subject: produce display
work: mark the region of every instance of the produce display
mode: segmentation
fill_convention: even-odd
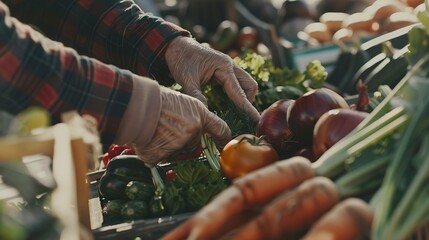
[[[206,136],[202,137],[202,146],[193,153],[182,154],[176,155],[154,168],[148,168],[137,157],[130,146],[111,144],[101,158],[105,171],[98,182],[98,191],[103,213],[103,226],[108,226],[126,222],[172,216],[184,213],[194,213],[209,203],[215,196],[228,187],[235,178],[241,177],[253,171],[277,162],[281,157],[292,156],[298,149],[296,140],[282,142],[277,140],[284,139],[283,132],[278,133],[274,138],[275,132],[284,127],[271,125],[273,119],[278,118],[277,122],[286,122],[286,109],[282,109],[283,116],[274,117],[278,108],[272,103],[272,99],[281,99],[288,103],[292,103],[306,92],[322,86],[327,76],[327,72],[318,60],[309,63],[307,69],[302,73],[294,69],[275,67],[269,60],[254,52],[248,50],[234,60],[253,76],[257,81],[262,91],[258,96],[259,109],[266,109],[263,119],[257,123],[252,122],[244,113],[235,108],[221,88],[217,86],[209,86],[205,91],[211,109],[219,114],[229,125],[235,137],[219,152],[213,142]],[[290,99],[280,98],[290,96]],[[265,127],[262,120],[266,120]],[[281,153],[280,148],[286,150]]]
[[[290,157],[253,171],[237,179],[206,206],[181,225],[165,235],[163,239],[183,239],[189,237],[200,239],[317,239],[321,238],[334,239],[427,239],[428,214],[429,210],[427,184],[429,164],[427,150],[429,128],[427,123],[429,106],[426,93],[429,88],[429,64],[428,43],[429,15],[425,12],[417,14],[422,24],[410,30],[408,36],[410,40],[405,57],[409,67],[407,73],[392,89],[387,86],[380,86],[372,97],[361,98],[366,91],[361,91],[359,97],[361,102],[352,107],[340,96],[327,98],[338,105],[329,109],[330,104],[324,105],[326,101],[317,100],[319,111],[310,111],[314,117],[306,127],[311,128],[310,134],[299,133],[298,141],[312,141],[313,151],[317,151],[315,161],[302,156]],[[286,120],[289,128],[294,126],[290,120],[294,105],[307,95],[324,89],[320,88],[316,90],[311,90],[299,97],[288,107]]]
[[[279,238],[296,239],[315,239],[324,236],[336,239],[427,239],[428,190],[426,185],[428,178],[427,139],[428,131],[427,120],[428,61],[428,40],[429,18],[426,11],[418,15],[422,24],[411,29],[408,35],[410,43],[403,53],[408,65],[407,73],[391,87],[379,84],[376,89],[371,89],[372,96],[360,99],[355,106],[350,105],[344,98],[336,93],[317,100],[306,100],[311,103],[300,108],[306,110],[316,105],[315,110],[310,111],[307,125],[298,125],[304,118],[296,120],[295,126],[291,117],[294,106],[307,96],[319,91],[327,92],[324,87],[310,90],[295,98],[289,99],[291,103],[285,107],[276,102],[271,124],[277,128],[289,128],[291,132],[285,131],[285,143],[291,141],[293,134],[296,142],[311,145],[315,158],[313,162],[307,157],[298,156],[282,159],[265,167],[252,171],[237,179],[206,206],[181,225],[165,235],[164,239],[181,239],[189,237],[205,239],[213,238],[244,239],[275,239]],[[283,110],[286,123],[277,126],[277,121],[282,118],[275,115]],[[326,102],[335,102],[335,106],[325,105]],[[298,124],[297,131],[292,129]]]
[[[150,168],[145,165],[136,155],[127,155],[121,154],[111,159],[108,163],[105,171],[98,183],[98,188],[103,214],[103,225],[111,225],[132,220],[158,218],[188,212],[192,212],[198,210],[209,202],[213,196],[226,188],[227,182],[217,169],[212,169],[208,163],[203,159],[199,158],[189,159],[171,164]]]
[[[308,25],[302,32],[301,38],[317,45],[338,44],[342,50],[333,69],[328,71],[319,59],[313,59],[302,72],[295,68],[275,66],[267,53],[261,50],[258,33],[255,28],[241,26],[230,20],[221,21],[213,35],[206,33],[202,26],[193,26],[192,33],[197,39],[206,41],[208,46],[230,55],[235,63],[251,75],[258,83],[259,91],[253,104],[262,115],[258,122],[252,122],[247,115],[232,104],[221,86],[208,84],[203,90],[209,109],[225,121],[232,131],[232,139],[223,147],[219,149],[208,135],[202,135],[200,147],[194,151],[180,153],[163,160],[155,167],[145,166],[131,146],[111,144],[100,157],[99,178],[95,179],[95,199],[99,200],[102,224],[97,233],[101,239],[122,239],[121,234],[136,232],[123,238],[135,237],[143,230],[148,239],[332,239],[371,239],[414,240],[429,239],[429,190],[427,183],[429,176],[429,101],[427,97],[429,86],[429,13],[422,1],[396,1],[378,0],[362,12],[353,14],[328,12],[322,15],[318,22]],[[56,237],[62,229],[44,204],[53,188],[34,183],[11,181],[14,172],[6,165],[0,164],[0,174],[4,182],[16,188],[26,204],[17,206],[18,214],[11,212],[0,202],[0,238],[22,238],[39,233]],[[28,134],[32,129],[49,125],[49,116],[37,109],[30,109],[19,116],[20,124],[13,129]],[[363,48],[354,40],[388,33],[397,29],[408,29],[405,35],[392,37],[372,48]],[[394,47],[395,38],[405,38],[407,43],[399,48]],[[172,89],[182,91],[181,87],[176,85]],[[39,221],[32,221],[37,214]]]
[[[121,184],[121,197],[106,198],[106,194],[100,188],[100,198],[105,201],[104,213],[107,220],[110,207],[113,215],[120,216],[120,222],[176,215],[182,213],[192,213],[188,220],[166,234],[164,239],[179,239],[191,236],[204,239],[215,239],[229,235],[236,239],[246,239],[250,237],[258,239],[289,237],[295,239],[314,236],[325,230],[332,216],[343,215],[354,208],[362,209],[362,220],[348,218],[349,224],[360,224],[348,232],[333,232],[339,236],[368,236],[376,234],[391,223],[387,219],[376,225],[381,216],[390,212],[378,213],[374,210],[381,198],[380,193],[386,184],[392,161],[402,161],[397,155],[410,119],[407,108],[413,106],[413,99],[407,100],[406,96],[418,96],[408,85],[421,68],[415,66],[393,89],[386,84],[370,91],[365,83],[360,81],[355,85],[357,93],[355,100],[350,102],[341,93],[324,85],[329,75],[319,61],[312,61],[303,73],[294,69],[274,67],[267,58],[248,50],[235,59],[236,63],[251,74],[258,83],[261,90],[254,105],[261,111],[261,120],[256,123],[251,122],[246,115],[232,105],[221,88],[209,85],[205,91],[210,108],[226,121],[231,128],[234,138],[218,153],[209,138],[203,138],[201,158],[176,160],[154,169],[146,169],[150,182],[129,179]],[[409,51],[403,55],[407,60],[417,62],[422,56],[418,57],[419,51]],[[407,237],[418,229],[417,225],[410,224],[399,233]],[[421,29],[410,31],[410,40],[417,36],[423,38]],[[116,161],[114,157],[107,165],[106,173],[111,172],[108,166]],[[212,171],[216,177],[206,180]],[[186,168],[188,173],[182,174],[180,168]],[[415,223],[423,218],[410,218]],[[206,170],[194,170],[201,166],[205,166]],[[410,101],[404,105],[397,102]],[[100,187],[104,186],[102,177]],[[200,180],[188,180],[194,177]],[[107,225],[115,223],[107,221]]]

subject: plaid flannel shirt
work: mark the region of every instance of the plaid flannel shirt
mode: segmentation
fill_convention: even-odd
[[[166,85],[173,83],[163,57],[168,42],[180,35],[190,35],[184,29],[144,12],[130,0],[37,0],[18,0],[4,1],[8,6],[0,2],[0,109],[16,114],[28,107],[34,105],[42,106],[49,110],[54,120],[59,121],[62,112],[74,109],[80,113],[94,116],[98,120],[102,143],[109,143],[113,141],[122,116],[128,104],[132,88],[133,73],[151,77]],[[43,35],[21,22],[34,26],[41,31]]]

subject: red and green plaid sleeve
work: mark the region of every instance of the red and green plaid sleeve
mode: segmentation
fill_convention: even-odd
[[[127,107],[133,86],[132,73],[126,70],[121,70],[111,65],[107,65],[95,59],[80,56],[73,49],[65,47],[60,43],[48,39],[24,24],[9,16],[7,7],[0,1],[0,109],[15,114],[31,106],[41,106],[48,109],[55,121],[59,121],[62,113],[69,110],[76,110],[81,114],[88,114],[95,117],[98,121],[102,143],[111,143],[115,138],[119,123]]]
[[[163,85],[169,85],[173,83],[163,56],[167,45],[172,39],[180,35],[185,35],[189,36],[189,32],[177,26],[150,14],[146,14],[131,0],[22,0],[18,1],[10,0],[5,0],[11,10],[11,15],[25,22],[36,26],[49,37],[75,49],[81,54],[94,57],[104,62],[113,64],[121,68],[128,69],[139,75],[146,76],[156,79]]]

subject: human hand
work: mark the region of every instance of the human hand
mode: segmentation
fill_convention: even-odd
[[[183,150],[187,150],[191,151],[197,149],[201,143],[201,135],[206,133],[212,136],[217,146],[221,148],[231,139],[231,133],[229,127],[225,122],[213,113],[208,110],[200,101],[187,95],[169,89],[161,86],[161,112],[158,124],[151,140],[142,139],[146,144],[141,145],[138,138],[134,143],[134,147],[138,156],[149,166],[154,166],[160,161]]]
[[[255,121],[259,121],[260,115],[256,108],[251,104],[255,99],[258,89],[258,84],[249,74],[235,64],[229,56],[223,53],[207,47],[188,37],[178,37],[170,43],[165,55],[166,62],[175,81],[183,87],[185,93],[198,99],[207,106],[207,102],[200,88],[207,84],[212,77],[224,88],[228,96],[234,104],[248,114],[251,119]]]

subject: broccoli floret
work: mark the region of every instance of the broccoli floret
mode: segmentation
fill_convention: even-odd
[[[311,81],[310,85],[314,88],[318,88],[323,86],[324,82],[327,78],[328,74],[325,68],[319,60],[312,60],[307,66],[305,71],[304,72],[305,75],[307,80]]]

